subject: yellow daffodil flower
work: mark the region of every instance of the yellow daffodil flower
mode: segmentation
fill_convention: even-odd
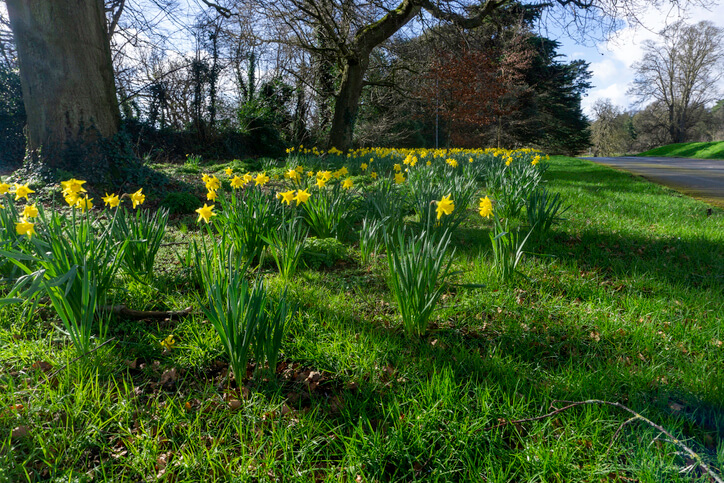
[[[70,193],[72,194],[67,194],[64,199],[69,206],[74,206],[77,202],[79,198],[78,194],[74,194]]]
[[[353,186],[353,182],[351,178],[346,178],[342,184],[342,187],[345,189],[351,189]]]
[[[120,203],[120,199],[116,194],[112,194],[110,195],[106,193],[104,197],[102,197],[103,202],[104,200],[105,205],[109,206],[111,208],[116,208]]]
[[[370,172],[370,177],[373,179],[377,179],[377,173],[373,171],[374,172]]]
[[[38,216],[39,212],[35,204],[31,205],[26,205],[21,215],[24,218],[34,218]]]
[[[262,186],[267,183],[270,179],[269,176],[267,176],[265,172],[258,174],[254,179],[256,187],[257,186]]]
[[[396,184],[400,184],[404,183],[405,179],[404,175],[401,173],[396,173],[394,176],[394,180]]]
[[[303,166],[299,165],[297,166],[296,166],[295,170],[300,174],[304,172],[304,170]]]
[[[72,194],[76,195],[81,192],[86,192],[82,185],[87,182],[83,180],[78,180],[74,178],[70,178],[72,179],[65,181],[61,181],[62,190],[63,194],[67,196],[67,195]]]
[[[303,203],[306,203],[310,196],[310,192],[309,194],[306,189],[304,190],[298,190],[295,197],[294,198],[295,201],[297,201],[297,206],[298,206]]]
[[[277,193],[277,198],[281,198],[281,202],[290,205],[294,198],[295,193],[294,190],[289,190],[289,191]]]
[[[231,181],[230,183],[232,187],[232,188],[237,189],[242,188],[245,184],[243,179],[238,176],[234,176]]]
[[[242,178],[242,179],[245,185],[246,184],[252,182],[254,178],[253,177],[250,173],[246,173]]]
[[[29,188],[27,184],[21,186],[18,182],[14,184],[15,190],[15,201],[17,201],[24,197],[28,202],[27,195],[35,192]]]
[[[493,210],[492,201],[486,195],[484,198],[480,198],[479,210],[479,214],[483,217],[489,218],[493,214]]]
[[[169,336],[162,341],[161,340],[161,345],[164,349],[165,351],[169,351],[173,348],[175,344],[175,340],[173,336],[174,335],[169,335]]]
[[[3,182],[4,183],[0,183],[0,195],[7,193],[8,193],[11,187],[12,186],[8,184]]]
[[[401,165],[399,164],[394,164],[393,168],[396,172],[400,172],[401,170]]]
[[[347,168],[345,167],[347,166],[344,166],[338,170],[339,176],[339,177],[347,175],[349,173]]]
[[[225,172],[227,176],[231,176],[233,173],[233,169],[231,167],[227,167],[225,170]]]
[[[145,196],[142,192],[142,188],[130,195],[132,203],[134,209],[136,209],[138,205],[143,204],[145,200]]]
[[[369,166],[365,163],[362,163],[360,167],[362,171],[366,171],[368,167]]]
[[[28,221],[24,218],[21,218],[19,222],[16,223],[16,232],[20,235],[27,235],[29,239],[36,233],[34,229],[34,224]]]
[[[215,190],[211,190],[207,192],[207,200],[214,201],[216,200],[218,196],[216,191]]]
[[[75,206],[80,209],[84,212],[88,210],[92,209],[93,205],[92,200],[94,199],[90,199],[86,196],[82,197],[79,197],[76,202]]]
[[[195,210],[199,215],[197,220],[197,224],[203,220],[207,223],[209,223],[212,216],[217,216],[213,211],[214,205],[208,205],[204,202],[204,206]]]
[[[323,181],[328,181],[333,177],[333,173],[331,171],[325,170],[326,171],[321,171],[317,173],[317,176],[325,180]]]
[[[447,164],[454,168],[458,166],[458,161],[452,158],[450,158],[446,160],[446,162]]]
[[[215,176],[210,176],[205,183],[207,190],[211,191],[215,191],[219,189],[220,187],[220,183],[219,179]]]
[[[299,173],[294,169],[289,169],[285,174],[285,176],[293,181],[295,181],[299,180]]]
[[[316,184],[319,188],[323,188],[325,185],[327,181],[323,178],[321,177],[316,179]]]
[[[441,200],[437,202],[437,219],[439,220],[443,214],[449,215],[453,212],[454,208],[454,202],[450,198],[451,194],[443,196]]]

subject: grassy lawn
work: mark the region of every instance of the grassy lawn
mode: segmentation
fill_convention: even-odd
[[[520,269],[526,276],[501,284],[493,274],[489,235],[493,224],[474,212],[454,233],[456,282],[443,296],[430,333],[421,339],[405,337],[386,280],[386,258],[361,266],[356,243],[350,243],[346,257],[329,267],[301,270],[286,288],[300,308],[282,347],[277,381],[253,379],[240,388],[227,386],[227,365],[214,330],[198,308],[196,287],[190,286],[177,257],[184,245],[165,246],[157,261],[156,277],[147,284],[127,279],[118,295],[129,307],[140,310],[197,308],[180,320],[112,320],[111,342],[80,361],[54,328],[55,321],[43,307],[26,314],[16,306],[0,307],[0,481],[298,481],[302,482],[451,481],[710,481],[704,472],[658,431],[637,420],[620,428],[632,415],[610,406],[585,405],[536,421],[500,424],[507,420],[533,418],[571,401],[597,399],[622,403],[673,433],[717,469],[724,465],[724,213],[659,186],[581,159],[554,157],[546,176],[548,187],[572,206],[547,240],[529,243]],[[186,218],[171,225],[166,242],[181,243],[200,234]],[[266,277],[274,291],[285,289],[271,268]],[[172,334],[177,343],[168,351],[159,343]]]
[[[689,158],[708,159],[724,159],[724,141],[719,141],[715,142],[697,142],[672,144],[659,147],[639,154],[638,156],[652,156],[675,157]]]

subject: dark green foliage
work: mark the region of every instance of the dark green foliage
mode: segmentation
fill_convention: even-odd
[[[323,264],[327,267],[332,267],[336,262],[345,258],[347,254],[347,250],[344,244],[335,238],[322,238],[310,237],[304,240],[304,252],[302,256],[302,260],[309,268],[318,269]]]
[[[533,35],[528,42],[535,53],[532,63],[525,73],[525,81],[532,89],[532,93],[523,100],[523,107],[515,116],[510,119],[506,131],[519,142],[529,145],[535,144],[552,153],[576,154],[590,146],[590,134],[588,130],[588,122],[581,109],[581,99],[586,90],[591,88],[590,80],[592,73],[588,70],[589,64],[581,60],[565,63],[558,60],[561,55],[557,51],[560,45],[557,41]]]

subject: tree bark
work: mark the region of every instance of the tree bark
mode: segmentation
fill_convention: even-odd
[[[369,61],[369,55],[364,58],[348,60],[343,71],[339,92],[336,98],[334,113],[329,136],[329,148],[335,147],[344,151],[352,147],[354,127],[359,108],[359,102],[362,92],[365,74]]]
[[[116,94],[109,41],[107,34],[103,0],[6,0],[11,25],[17,46],[24,103],[27,114],[27,139],[29,151],[39,153],[43,166],[53,171],[61,169],[75,173],[84,173],[89,167],[99,174],[113,167],[98,142],[113,137],[119,130],[120,116]]]

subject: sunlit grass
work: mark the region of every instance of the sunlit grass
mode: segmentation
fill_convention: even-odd
[[[224,377],[228,367],[214,330],[198,308],[184,320],[115,320],[109,333],[116,340],[80,361],[52,325],[57,323],[47,310],[25,318],[16,306],[0,310],[0,481],[84,480],[133,481],[166,477],[171,481],[606,481],[708,481],[699,470],[681,472],[691,463],[647,425],[631,424],[613,441],[614,433],[628,417],[612,408],[581,407],[544,420],[488,429],[502,421],[544,415],[555,400],[605,399],[625,404],[673,432],[715,466],[724,467],[724,332],[724,213],[669,190],[586,161],[553,157],[546,187],[572,206],[546,240],[530,247],[518,269],[527,277],[501,283],[493,271],[489,237],[493,225],[470,208],[470,216],[453,235],[455,278],[431,318],[429,335],[420,339],[405,336],[387,281],[383,254],[362,265],[353,242],[344,261],[318,269],[302,268],[286,285],[273,269],[263,273],[271,293],[284,291],[299,305],[282,347],[278,381],[251,379],[240,391]],[[197,287],[188,283],[174,253],[184,246],[162,246],[155,277],[149,285],[123,279],[123,302],[136,309],[180,309],[194,304]],[[167,240],[181,243],[189,237],[172,226]],[[171,333],[178,343],[168,352],[159,344]]]

